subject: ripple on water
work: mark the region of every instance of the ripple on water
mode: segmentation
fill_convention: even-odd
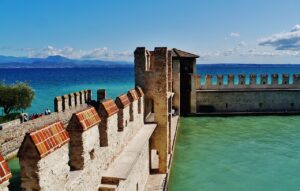
[[[300,130],[298,124],[300,124],[300,116],[258,116],[256,117],[202,117],[182,118],[177,141],[174,161],[171,174],[170,185],[170,191],[192,190],[219,191],[227,190],[234,191],[263,191],[267,190],[278,191],[286,190],[293,191],[299,190],[300,183],[299,179],[300,175]]]

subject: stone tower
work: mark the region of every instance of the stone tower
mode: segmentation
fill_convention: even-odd
[[[157,123],[157,127],[150,141],[150,148],[157,151],[159,160],[159,164],[158,173],[166,173],[168,170],[169,157],[171,153],[171,136],[172,116],[194,112],[196,103],[195,81],[194,81],[196,74],[196,59],[198,56],[176,49],[169,50],[165,47],[156,47],[153,51],[149,51],[144,47],[137,47],[134,53],[135,57],[135,85],[140,87],[143,89],[145,96],[145,106],[144,111],[145,121],[149,123]],[[184,102],[179,96],[183,93]],[[181,73],[183,74],[182,79],[184,80],[181,80]],[[186,113],[181,113],[181,109]],[[186,105],[182,105],[183,102]]]

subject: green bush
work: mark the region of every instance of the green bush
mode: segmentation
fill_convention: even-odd
[[[21,118],[20,117],[20,113],[11,113],[9,114],[4,116],[0,116],[0,124],[3,123],[4,123],[17,119]]]
[[[21,110],[23,110],[31,106],[31,104],[35,94],[33,90],[27,83],[21,82],[16,82],[15,84],[9,85],[4,83],[4,82],[0,82],[0,107],[2,107],[5,114],[6,115],[10,114],[12,111],[17,112]]]

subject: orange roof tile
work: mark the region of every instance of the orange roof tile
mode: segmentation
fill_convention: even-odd
[[[99,116],[94,107],[90,107],[90,108],[84,110],[76,113],[76,116],[81,125],[81,127],[84,129],[82,130],[86,130],[95,125],[99,123],[101,120]]]
[[[121,107],[122,108],[124,108],[130,104],[129,98],[128,98],[127,94],[123,94],[119,96],[116,98],[116,101],[117,105]]]
[[[141,87],[136,87],[135,89],[139,97],[145,96],[144,95],[144,93]]]
[[[107,116],[109,117],[118,112],[119,110],[115,102],[111,99],[109,100],[107,100],[101,103],[106,112]]]
[[[67,132],[64,128],[64,127],[63,123],[59,121],[59,122],[52,123],[52,124],[41,127],[34,131],[30,132],[30,136],[38,151],[41,157],[43,157],[49,154],[55,150],[59,148],[69,141],[69,137]]]
[[[12,176],[11,172],[3,156],[0,153],[0,184],[1,184],[6,181],[10,179],[9,178],[13,177]]]
[[[135,89],[130,90],[128,92],[128,96],[130,100],[130,101],[134,101],[139,99],[137,93]]]

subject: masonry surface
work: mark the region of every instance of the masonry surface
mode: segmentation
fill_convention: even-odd
[[[279,82],[279,74],[274,74],[270,76],[262,74],[259,79],[257,74],[244,75],[246,74],[235,75],[229,74],[228,76],[218,75],[214,76],[210,75],[205,75],[205,83],[203,84],[198,83],[196,89],[196,94],[197,102],[196,100],[197,113],[202,114],[278,114],[298,114],[300,111],[300,103],[298,98],[300,95],[300,76],[296,74],[292,75],[284,74],[281,77],[281,82]],[[212,83],[212,78],[215,78],[216,83]],[[291,76],[293,80],[290,82]],[[227,80],[225,83],[225,76]],[[248,83],[246,79],[248,77]]]
[[[106,92],[102,89],[97,90],[97,100],[92,100],[92,90],[84,90],[53,98],[55,111],[50,115],[44,116],[21,124],[16,121],[9,124],[0,131],[1,154],[7,159],[16,155],[19,159],[21,170],[21,186],[24,191],[34,191],[39,190],[52,191],[66,190],[71,191],[92,190],[108,191],[117,190],[121,191],[136,190],[166,190],[170,172],[181,104],[180,96],[181,92],[180,72],[180,65],[184,63],[189,67],[195,68],[195,59],[199,56],[175,49],[170,50],[165,47],[156,48],[151,52],[140,46],[135,52],[135,88],[123,93],[114,100],[106,98]],[[3,164],[6,174],[1,176],[0,186],[2,190],[8,190],[9,180],[11,174],[3,157]],[[191,91],[187,91],[188,96],[195,100],[195,96],[191,95]],[[193,108],[191,102],[189,107]],[[191,90],[190,86],[186,87]]]

